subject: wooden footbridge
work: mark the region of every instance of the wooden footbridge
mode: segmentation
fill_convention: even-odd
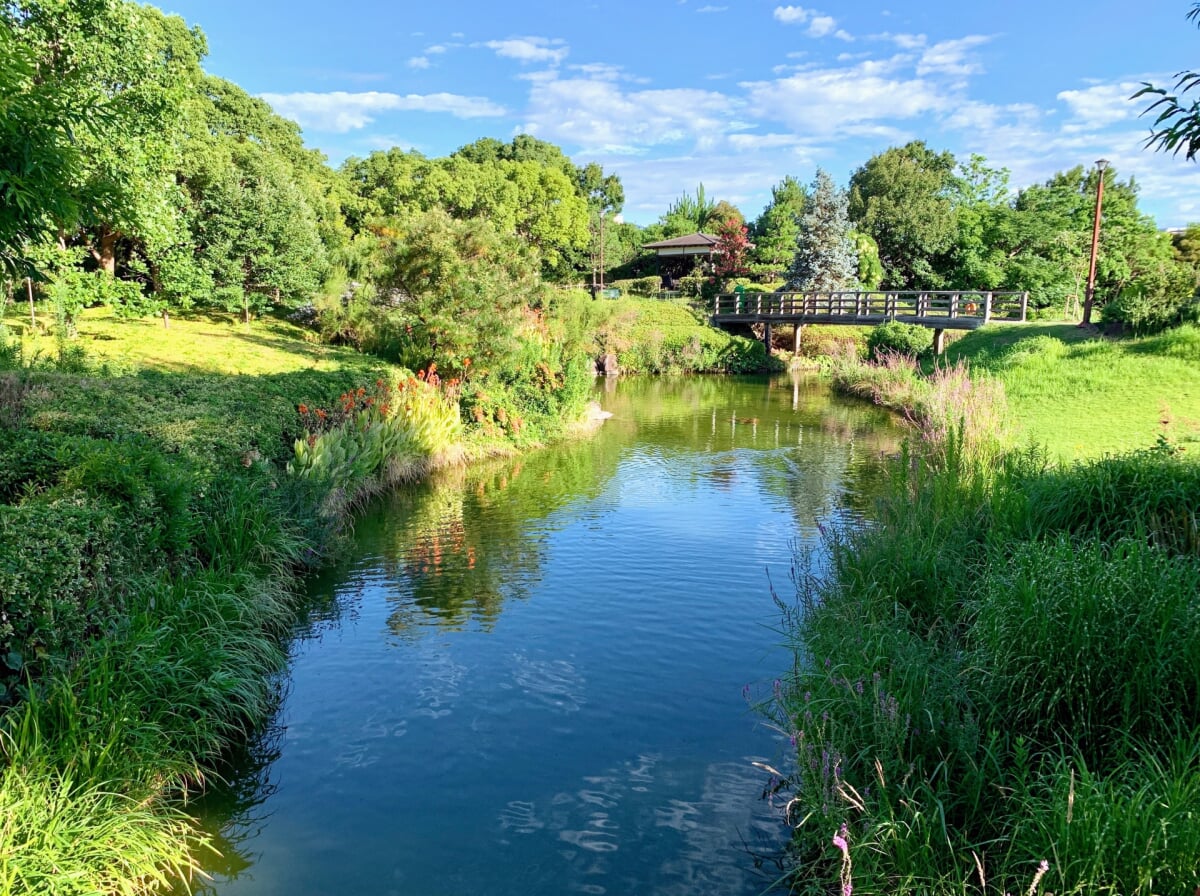
[[[997,321],[1026,321],[1029,293],[1023,292],[972,291],[841,291],[837,292],[808,292],[734,293],[717,295],[713,300],[712,321],[717,326],[764,324],[764,340],[769,346],[774,324],[793,325],[795,334],[795,350],[799,351],[800,337],[803,325],[811,323],[842,325],[873,325],[893,321],[923,326],[934,330],[934,351],[940,355],[944,347],[944,332],[948,329],[972,330]]]

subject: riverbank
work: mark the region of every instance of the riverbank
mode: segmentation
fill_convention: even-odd
[[[172,321],[172,328],[85,318],[78,341],[7,341],[0,383],[0,591],[5,597],[0,636],[0,756],[0,894],[146,893],[191,875],[211,843],[188,819],[187,803],[222,766],[225,755],[267,719],[278,697],[274,677],[286,661],[283,642],[297,611],[297,578],[335,550],[354,509],[369,495],[446,463],[528,446],[532,434],[564,432],[583,411],[584,390],[565,388],[568,373],[545,367],[546,388],[561,396],[520,407],[523,417],[479,420],[468,433],[459,421],[456,384],[425,370],[418,376],[363,355],[305,341],[299,328],[278,320],[248,328],[216,316]],[[507,406],[539,394],[529,387]]]
[[[830,534],[827,571],[801,566],[798,603],[787,619],[798,668],[773,704],[777,722],[797,746],[788,817],[795,826],[796,892],[827,892],[832,879],[861,892],[954,894],[1031,892],[1144,894],[1191,891],[1200,876],[1200,822],[1192,809],[1200,798],[1200,655],[1193,649],[1200,624],[1195,597],[1200,591],[1200,474],[1190,430],[1148,421],[1146,386],[1154,381],[1183,408],[1200,386],[1194,367],[1176,369],[1200,345],[1200,332],[1187,328],[1155,338],[1107,343],[1060,333],[999,329],[960,340],[951,361],[930,379],[897,358],[876,367],[847,362],[833,374],[839,387],[897,409],[916,425],[911,450],[893,469],[891,492],[872,527]],[[1087,424],[1117,437],[1094,448],[1095,455],[1120,445],[1130,452],[1062,465],[1043,448],[1014,448],[1032,433],[1052,436],[1059,458]],[[1052,406],[1027,414],[1038,395],[1053,397]],[[999,436],[998,419],[1012,422],[1016,439]],[[1003,392],[1017,395],[1006,411]],[[1134,398],[1121,394],[1131,380]]]

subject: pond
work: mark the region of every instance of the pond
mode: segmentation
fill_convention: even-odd
[[[794,661],[777,629],[780,617],[771,592],[791,601],[790,567],[796,546],[820,547],[818,526],[862,519],[881,483],[881,458],[895,451],[899,435],[881,411],[835,398],[821,381],[787,377],[606,380],[597,385],[597,399],[613,415],[593,437],[520,457],[451,471],[378,501],[358,522],[351,552],[311,585],[312,611],[295,635],[278,719],[240,762],[229,782],[198,807],[222,854],[209,863],[206,891],[227,896],[346,894],[758,894],[781,875],[776,859],[788,840],[780,806],[763,796],[769,775],[752,763],[787,763],[787,744],[754,709]]]

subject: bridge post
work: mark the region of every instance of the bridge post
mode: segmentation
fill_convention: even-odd
[[[935,356],[940,356],[944,353],[945,347],[945,330],[938,328],[933,330],[933,351]]]
[[[768,357],[770,357],[772,346],[772,324],[768,322],[764,324],[764,342]]]
[[[796,358],[800,355],[802,339],[802,335],[803,325],[797,321],[794,328],[794,347],[793,354]]]
[[[993,296],[992,290],[986,293],[985,300],[984,313],[983,320],[985,324],[989,322],[992,314]]]
[[[1028,290],[1022,293],[1021,302],[1021,321],[1024,322],[1027,320],[1027,315],[1029,296]]]

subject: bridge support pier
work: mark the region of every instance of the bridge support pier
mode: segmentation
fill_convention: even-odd
[[[940,356],[944,353],[945,347],[945,329],[933,329],[933,352],[935,356]]]
[[[796,358],[800,355],[802,339],[803,324],[796,323],[794,329],[794,343],[793,354]]]
[[[764,343],[768,357],[770,356],[772,348],[772,324],[768,322],[764,324]]]

